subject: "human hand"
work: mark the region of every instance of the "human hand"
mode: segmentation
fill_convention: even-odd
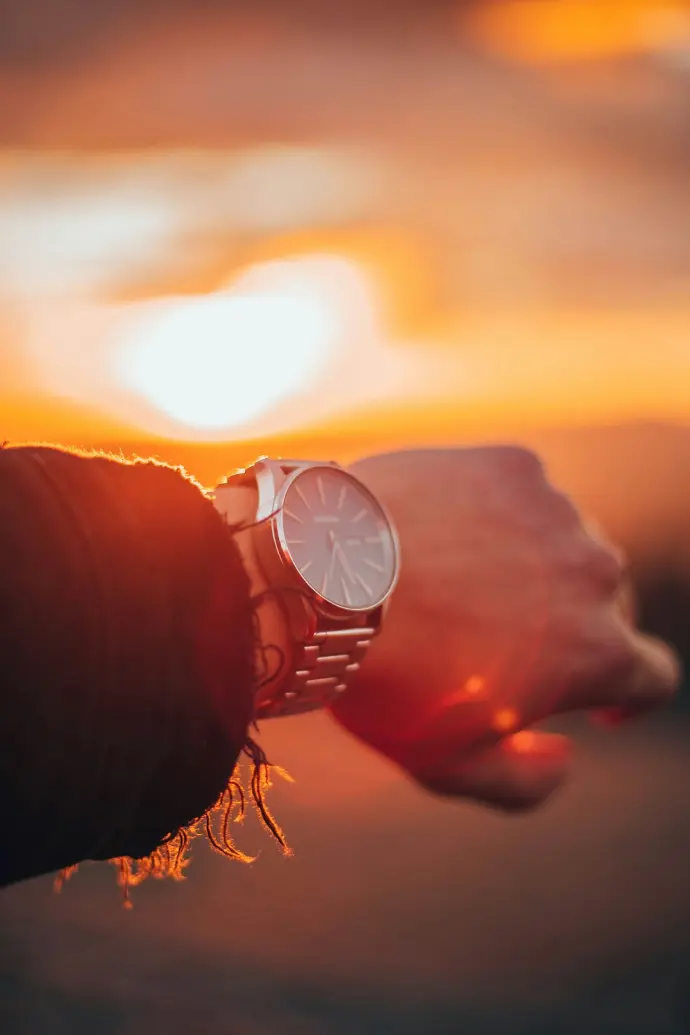
[[[543,801],[563,780],[568,770],[569,741],[563,736],[527,729],[554,714],[583,709],[633,713],[667,702],[679,681],[679,665],[670,647],[635,630],[623,594],[623,567],[618,554],[584,526],[574,506],[548,483],[537,457],[517,446],[406,451],[367,457],[350,468],[389,509],[401,539],[402,569],[383,627],[353,685],[332,707],[333,716],[351,732],[402,766],[422,785],[441,794],[465,796],[505,809],[527,808]]]

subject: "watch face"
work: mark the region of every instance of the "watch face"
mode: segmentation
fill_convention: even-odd
[[[353,610],[370,610],[381,604],[394,584],[397,567],[397,549],[390,523],[380,505],[359,481],[338,468],[316,467],[301,471],[288,485],[279,517],[279,528],[283,546],[304,581],[326,601],[338,607]]]

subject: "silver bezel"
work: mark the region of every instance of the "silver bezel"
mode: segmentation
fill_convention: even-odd
[[[399,546],[394,526],[385,508],[367,486],[353,475],[338,465],[332,464],[315,464],[299,468],[288,475],[280,489],[275,500],[276,513],[273,519],[274,538],[277,549],[285,565],[289,567],[305,591],[313,598],[320,610],[336,615],[367,614],[381,607],[389,597],[397,581],[399,565]],[[391,571],[391,577],[384,593],[372,602],[360,607],[345,607],[321,595],[301,573],[291,554],[285,534],[283,504],[288,493],[294,484],[303,476],[320,468],[337,472],[340,477],[354,484],[362,494],[368,498],[374,511],[379,513],[383,522],[387,533],[384,539],[384,561],[387,571]]]

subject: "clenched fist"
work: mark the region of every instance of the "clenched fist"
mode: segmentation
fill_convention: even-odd
[[[421,784],[439,793],[470,797],[501,808],[524,808],[540,803],[565,779],[570,748],[566,737],[529,729],[555,713],[584,709],[632,713],[666,703],[680,679],[677,660],[668,646],[635,630],[623,594],[623,570],[619,554],[586,528],[574,506],[548,483],[538,458],[517,446],[405,451],[369,457],[352,464],[352,470],[389,509],[401,539],[402,571],[382,630],[353,686],[332,708],[334,716],[350,731],[402,766]]]

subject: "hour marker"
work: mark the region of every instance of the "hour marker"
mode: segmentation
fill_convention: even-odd
[[[324,507],[326,502],[325,498],[325,494],[322,479],[319,477],[317,477],[317,486],[321,502]]]
[[[304,565],[302,565],[300,570],[302,575],[310,568],[313,563],[313,559],[309,559]]]
[[[355,523],[361,520],[368,513],[367,508],[363,508],[352,518],[352,522]]]
[[[287,545],[290,546],[299,545],[303,545],[305,542],[305,540],[297,540],[293,539],[291,540],[287,540]]]
[[[355,577],[357,581],[362,587],[364,589],[368,596],[372,596],[372,591],[366,582],[359,573],[356,573]]]
[[[347,585],[343,576],[342,575],[340,580],[345,600],[348,606],[351,606],[352,600]]]
[[[300,484],[295,483],[295,490],[297,494],[303,503],[307,510],[313,510],[299,485]]]
[[[337,504],[337,509],[341,511],[343,504],[348,487],[347,485],[343,485],[340,491]]]
[[[381,536],[369,536],[364,538],[364,542],[368,544],[377,544],[381,542]]]
[[[320,591],[321,596],[325,597],[326,593],[328,578],[328,568],[324,573],[324,574],[321,586]]]
[[[298,523],[303,524],[303,520],[288,508],[284,508],[284,514],[290,518]]]
[[[374,570],[379,573],[384,573],[385,570],[383,566],[377,563],[369,558],[363,558],[364,563]]]

